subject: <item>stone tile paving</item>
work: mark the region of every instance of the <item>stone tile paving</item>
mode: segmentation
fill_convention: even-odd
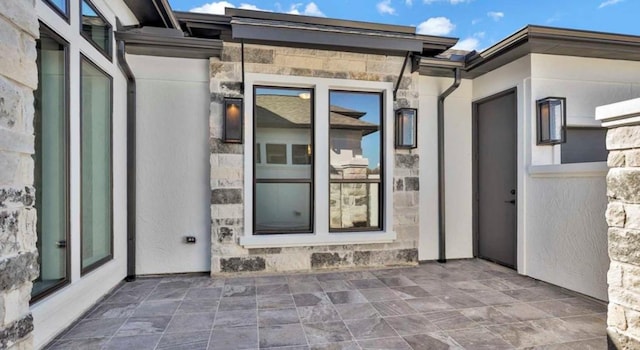
[[[49,345],[46,349],[256,349],[261,348],[284,349],[592,349],[606,349],[606,305],[557,287],[519,275],[515,271],[480,260],[458,260],[446,264],[428,263],[416,267],[387,269],[229,278],[212,278],[208,276],[171,276],[159,278],[143,278],[121,285]]]

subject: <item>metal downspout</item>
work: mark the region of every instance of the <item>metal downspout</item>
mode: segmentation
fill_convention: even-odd
[[[135,280],[136,274],[136,205],[136,82],[135,77],[131,69],[126,60],[125,51],[125,42],[121,40],[117,40],[117,53],[118,65],[125,75],[127,80],[127,149],[127,275],[126,280],[131,281]]]
[[[445,221],[446,217],[445,212],[445,142],[444,126],[445,104],[445,99],[458,88],[461,82],[461,73],[460,68],[455,68],[454,75],[454,81],[452,85],[438,97],[437,114],[438,161],[438,212],[439,216],[438,235],[439,247],[438,262],[442,263],[446,263],[446,234]]]

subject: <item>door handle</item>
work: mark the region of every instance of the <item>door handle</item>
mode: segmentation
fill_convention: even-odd
[[[506,203],[515,204],[516,202],[516,200],[511,200],[507,201],[503,201]]]
[[[66,240],[61,240],[57,242],[56,241],[56,246],[59,248],[66,248],[67,244]]]

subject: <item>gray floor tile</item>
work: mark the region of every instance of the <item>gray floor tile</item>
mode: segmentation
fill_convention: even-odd
[[[330,303],[329,297],[323,291],[318,293],[313,293],[293,294],[293,298],[297,307],[310,306],[321,304],[326,304]]]
[[[166,333],[194,332],[199,331],[209,331],[212,329],[214,320],[216,313],[202,313],[200,314],[196,314],[174,315],[171,320],[166,330]]]
[[[402,338],[410,345],[412,349],[417,350],[462,350],[463,348],[447,335],[445,335],[438,333],[431,333],[427,334],[420,334],[405,336]]]
[[[342,304],[337,308],[338,312],[343,320],[349,320],[380,317],[380,315],[376,309],[369,303],[363,303],[359,304]]]
[[[479,324],[470,319],[463,315],[460,311],[452,310],[426,314],[427,319],[442,330],[455,330],[469,328],[475,328],[479,327]]]
[[[209,343],[209,349],[220,350],[258,349],[258,330],[256,326],[244,326],[246,327],[222,328],[213,330]]]
[[[303,282],[299,283],[289,283],[290,292],[293,294],[316,293],[320,293],[324,291],[319,282]]]
[[[235,285],[254,286],[255,284],[255,278],[253,277],[239,277],[235,278],[229,278],[225,279],[225,286],[228,285]]]
[[[292,346],[307,345],[307,342],[302,327],[299,323],[297,324],[275,325],[272,326],[260,327],[259,332],[259,342],[260,348],[268,348]]]
[[[133,281],[123,283],[121,287],[116,291],[138,290],[152,291],[159,283],[161,279],[157,278],[145,279],[147,278],[139,278]]]
[[[168,300],[170,301],[162,300],[157,301],[148,301],[141,303],[135,311],[133,315],[134,317],[149,316],[158,316],[173,315],[176,310],[180,304],[180,301]]]
[[[258,313],[258,324],[260,327],[274,325],[287,324],[291,324],[300,323],[297,310],[294,308],[289,309],[274,309],[260,310]]]
[[[108,318],[126,318],[132,316],[136,309],[139,303],[103,303],[94,308],[92,311],[85,316],[85,319]]]
[[[343,280],[330,280],[328,281],[321,281],[320,284],[323,290],[326,292],[347,291],[356,289],[356,287],[352,285],[349,281]]]
[[[252,285],[225,285],[223,291],[223,297],[241,297],[256,296],[256,287]]]
[[[289,284],[305,283],[318,282],[319,282],[315,275],[311,274],[293,274],[295,275],[291,275],[287,276],[287,280]]]
[[[298,307],[297,310],[301,323],[316,323],[321,322],[340,321],[341,317],[335,307],[331,304],[317,304],[319,305],[312,306]],[[339,308],[342,310],[344,305]]]
[[[480,328],[458,330],[447,332],[456,342],[467,349],[488,350],[511,349],[512,347],[509,343],[505,342],[502,338],[496,335],[484,328],[480,327]]]
[[[292,295],[271,295],[265,296],[257,295],[257,307],[260,309],[269,309],[286,308],[295,307],[295,303]]]
[[[289,285],[285,283],[286,284],[277,284],[261,285],[257,286],[257,294],[260,295],[272,295],[291,294],[291,292],[289,288]]]
[[[327,292],[327,294],[333,304],[341,304],[360,303],[364,303],[368,301],[358,290],[354,290],[352,291],[345,291],[331,292]]]
[[[113,337],[106,345],[103,349],[106,350],[128,350],[132,349],[141,350],[154,350],[161,336],[160,334],[152,334],[150,335],[139,335],[119,337]]]
[[[498,325],[502,324],[509,323],[519,322],[519,320],[512,316],[503,314],[494,307],[481,307],[479,308],[470,308],[459,310],[458,311],[466,317],[479,324],[484,325]]]
[[[363,339],[384,338],[398,335],[397,334],[392,327],[388,325],[386,321],[382,318],[370,318],[368,319],[352,320],[344,321],[354,338],[358,340]]]
[[[431,296],[431,294],[419,286],[406,286],[402,287],[393,287],[391,288],[400,298],[405,299],[409,299],[426,297]]]
[[[379,312],[381,316],[393,316],[413,314],[417,313],[418,311],[412,307],[404,300],[392,300],[388,301],[375,302],[371,303],[374,308]]]
[[[79,322],[70,330],[63,335],[61,339],[95,338],[104,337],[109,337],[115,334],[118,329],[126,322],[126,318],[116,318],[112,319],[97,319],[83,320]]]
[[[463,281],[459,282],[452,282],[448,284],[457,290],[463,292],[470,293],[474,293],[480,291],[492,291],[491,287],[487,286],[479,281]]]
[[[374,279],[377,277],[370,271],[347,271],[349,272],[344,272],[344,278],[347,280],[357,280],[370,279]]]
[[[161,280],[159,284],[157,285],[156,289],[162,290],[175,289],[187,289],[192,286],[192,282],[190,278],[187,277],[183,278],[170,278]]]
[[[391,300],[402,299],[391,289],[386,287],[384,288],[365,289],[359,290],[365,297],[368,301],[372,302],[379,301]]]
[[[186,350],[206,350],[209,344],[210,332],[208,331],[203,331],[199,332],[177,333],[164,334],[157,345],[157,349]]]
[[[108,342],[110,338],[106,337],[102,338],[75,339],[67,339],[55,341],[49,345],[44,349],[48,350],[79,350],[96,349],[100,349]]]
[[[255,283],[257,286],[262,285],[282,284],[286,284],[287,280],[286,276],[278,275],[274,275],[276,276],[266,276],[256,277],[255,279]]]
[[[432,323],[429,320],[425,315],[415,314],[417,315],[396,316],[384,318],[386,321],[400,336],[418,334],[422,334],[439,331],[440,329]]]
[[[187,289],[175,288],[160,289],[158,286],[148,297],[146,300],[148,301],[159,300],[182,300],[185,296],[187,292]],[[172,283],[178,283],[177,281]]]
[[[220,278],[214,278],[209,276],[205,276],[203,277],[199,277],[194,279],[191,285],[191,288],[219,288],[224,286],[225,280]]]
[[[504,339],[511,345],[518,348],[523,347],[529,347],[556,343],[563,342],[553,331],[538,328],[529,322],[524,322],[520,323],[517,323],[486,327],[488,330]]]
[[[311,345],[310,348],[312,350],[359,350],[362,348],[354,341],[349,341],[345,342],[339,342],[335,343],[319,344]]]
[[[125,290],[123,291],[118,291],[106,299],[105,303],[140,303],[148,297],[152,290]]]
[[[358,343],[363,350],[411,350],[411,348],[405,340],[399,337],[395,337],[391,338],[380,339],[362,340],[358,340]]]
[[[505,294],[498,291],[490,291],[478,291],[473,293],[472,296],[486,305],[497,305],[518,303],[519,301]]]
[[[305,334],[310,345],[316,344],[332,343],[348,341],[352,340],[352,336],[344,323],[339,321],[340,322],[331,322],[308,324],[303,325]]]
[[[539,319],[551,317],[552,316],[545,312],[527,304],[510,304],[506,305],[497,305],[493,307],[504,314],[515,318],[520,321],[523,321]]]
[[[565,343],[545,345],[529,348],[531,350],[598,350],[607,349],[607,337],[601,337],[599,338],[591,339]]]
[[[220,299],[222,292],[222,288],[192,288],[188,290],[188,291],[185,297],[186,300],[194,300],[207,299],[205,300]]]
[[[374,279],[366,279],[350,280],[350,283],[358,289],[384,288],[386,285],[376,278],[372,278]]]
[[[219,301],[217,300],[183,300],[180,304],[178,308],[175,312],[175,314],[205,313],[216,312],[218,307]]]
[[[226,311],[218,312],[215,317],[214,328],[222,328],[242,326],[257,325],[257,309],[251,310],[240,310]]]
[[[256,296],[250,297],[223,297],[220,301],[218,308],[218,311],[245,310],[250,309],[254,309],[257,307]]]
[[[401,276],[399,277],[379,277],[379,280],[389,287],[401,287],[414,286],[417,284],[405,276]]]
[[[171,319],[171,316],[145,316],[141,317],[131,317],[123,324],[115,335],[116,337],[125,336],[132,336],[148,334],[160,334],[164,332]]]
[[[560,288],[548,286],[541,286],[532,288],[503,291],[503,293],[508,295],[514,298],[524,302],[528,302],[550,300],[568,298],[572,297],[570,295],[562,291]]]
[[[594,309],[587,306],[589,304],[582,305],[575,301],[579,300],[576,298],[569,298],[571,299],[552,300],[537,302],[533,302],[528,304],[547,313],[553,316],[558,317],[574,316],[592,314],[594,313]]]
[[[326,281],[345,280],[346,276],[341,272],[334,272],[332,273],[325,273],[316,275],[317,280],[321,282]]]
[[[443,301],[450,305],[455,309],[478,307],[485,306],[485,304],[473,297],[469,295],[461,293],[457,294],[450,293],[450,294],[438,297]]]
[[[417,282],[419,286],[428,292],[433,296],[446,295],[456,290],[455,288],[449,285],[445,282],[437,280],[433,280],[423,281],[418,280]]]

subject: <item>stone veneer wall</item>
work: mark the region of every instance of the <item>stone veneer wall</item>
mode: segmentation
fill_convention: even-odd
[[[210,59],[211,114],[210,119],[212,247],[211,273],[298,271],[343,267],[416,264],[418,259],[419,213],[418,193],[419,187],[418,169],[419,161],[417,151],[395,150],[394,189],[393,198],[393,206],[394,224],[393,230],[398,234],[395,242],[386,244],[346,245],[257,249],[244,249],[237,241],[245,232],[243,225],[244,192],[243,145],[221,143],[222,129],[223,97],[241,97],[240,44],[225,43],[221,57]],[[245,45],[245,72],[256,73],[372,81],[395,82],[401,70],[404,58],[333,51],[253,45]],[[407,70],[401,83],[394,109],[398,107],[418,107],[418,73],[412,74]]]
[[[32,341],[33,320],[29,310],[29,302],[32,285],[31,281],[38,276],[35,223],[36,217],[34,206],[35,191],[33,187],[34,167],[32,156],[34,152],[33,105],[33,90],[37,88],[36,48],[35,40],[39,35],[39,30],[34,0],[1,0],[0,5],[0,349],[32,349]]]
[[[611,261],[608,277],[609,289],[608,330],[610,348],[621,349],[640,349],[640,122],[635,125],[617,126],[607,131],[607,146],[609,153],[608,163],[610,168],[607,178],[607,193],[609,200],[606,216],[609,227],[608,233],[609,243],[609,254]],[[637,115],[640,116],[640,100],[638,100],[638,111]]]

